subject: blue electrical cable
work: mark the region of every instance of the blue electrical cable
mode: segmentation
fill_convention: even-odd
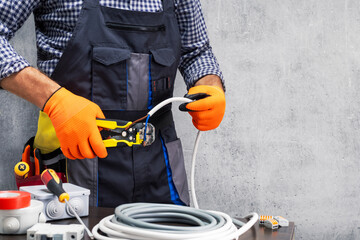
[[[144,136],[144,141],[143,139],[144,143],[146,140],[146,136],[147,134],[146,133],[147,129],[148,121],[150,117],[150,115],[148,115],[146,119],[145,125]]]

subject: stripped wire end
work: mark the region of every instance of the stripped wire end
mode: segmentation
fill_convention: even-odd
[[[150,115],[146,115],[134,121],[128,126],[124,129],[127,130],[136,123],[137,123],[143,120],[149,116]]]
[[[147,130],[148,121],[150,117],[150,115],[147,115],[146,121],[145,124],[144,137],[143,142],[143,146],[146,146],[146,142]]]

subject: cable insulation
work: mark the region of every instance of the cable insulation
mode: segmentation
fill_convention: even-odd
[[[201,131],[198,131],[194,146],[192,157],[191,175],[190,178],[192,200],[193,204],[196,209],[199,209],[199,207],[196,195],[195,186],[195,175],[196,159],[198,148],[199,143],[202,133]]]
[[[140,203],[130,203],[121,205],[115,209],[115,214],[105,218],[97,225],[93,229],[93,234],[96,239],[111,240],[115,239],[148,240],[216,240],[231,240],[236,239],[242,234],[252,227],[257,220],[257,214],[254,213],[248,216],[251,220],[238,229],[239,226],[235,225],[231,217],[224,213],[213,211],[202,210],[183,206],[168,204]],[[170,221],[177,224],[171,225],[165,225],[164,222]],[[99,233],[99,230],[108,235],[104,236]],[[185,221],[189,224],[184,224]]]

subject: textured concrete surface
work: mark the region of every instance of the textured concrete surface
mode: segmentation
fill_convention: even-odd
[[[360,2],[356,0],[312,0],[304,1],[284,0],[280,1],[242,0],[201,0],[213,48],[223,69],[227,85],[227,109],[222,125],[216,130],[204,133],[199,151],[196,183],[199,203],[202,208],[220,210],[235,216],[242,216],[253,211],[266,215],[281,215],[296,223],[296,239],[360,239],[360,233],[360,179],[359,175],[360,165],[360,102],[358,94],[360,87]],[[21,100],[4,92],[0,92],[1,144],[0,190],[15,187],[10,176],[14,163],[18,161],[24,140],[35,133],[36,108]],[[178,133],[183,142],[187,167],[190,171],[190,159],[196,132],[188,115],[175,111]],[[31,20],[13,41],[16,48],[34,62],[33,34]],[[175,96],[182,96],[185,92],[185,87],[179,76]]]
[[[37,124],[38,110],[35,106],[22,99],[3,90],[0,90],[0,146],[0,190],[16,189],[14,174],[13,174],[15,164],[21,159],[21,155],[25,142],[36,133]],[[17,32],[15,37],[11,41],[17,52],[25,57],[29,61],[31,65],[36,66],[35,32],[34,27],[33,17],[31,16],[21,29]]]

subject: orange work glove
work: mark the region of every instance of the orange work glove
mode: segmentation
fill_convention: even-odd
[[[195,100],[194,102],[181,104],[179,108],[182,111],[188,111],[193,119],[192,121],[194,125],[198,130],[205,131],[214,129],[218,127],[222,120],[225,112],[225,108],[226,104],[224,91],[220,87],[207,85],[201,85],[190,88],[185,97]]]
[[[96,123],[96,118],[105,118],[103,113],[98,105],[84,98],[74,94],[64,88],[61,88],[51,96],[45,104],[43,111],[48,115],[55,129],[63,154],[70,159],[76,159],[93,158],[97,156],[104,159],[107,155],[107,151],[105,145],[103,144],[101,135]]]

